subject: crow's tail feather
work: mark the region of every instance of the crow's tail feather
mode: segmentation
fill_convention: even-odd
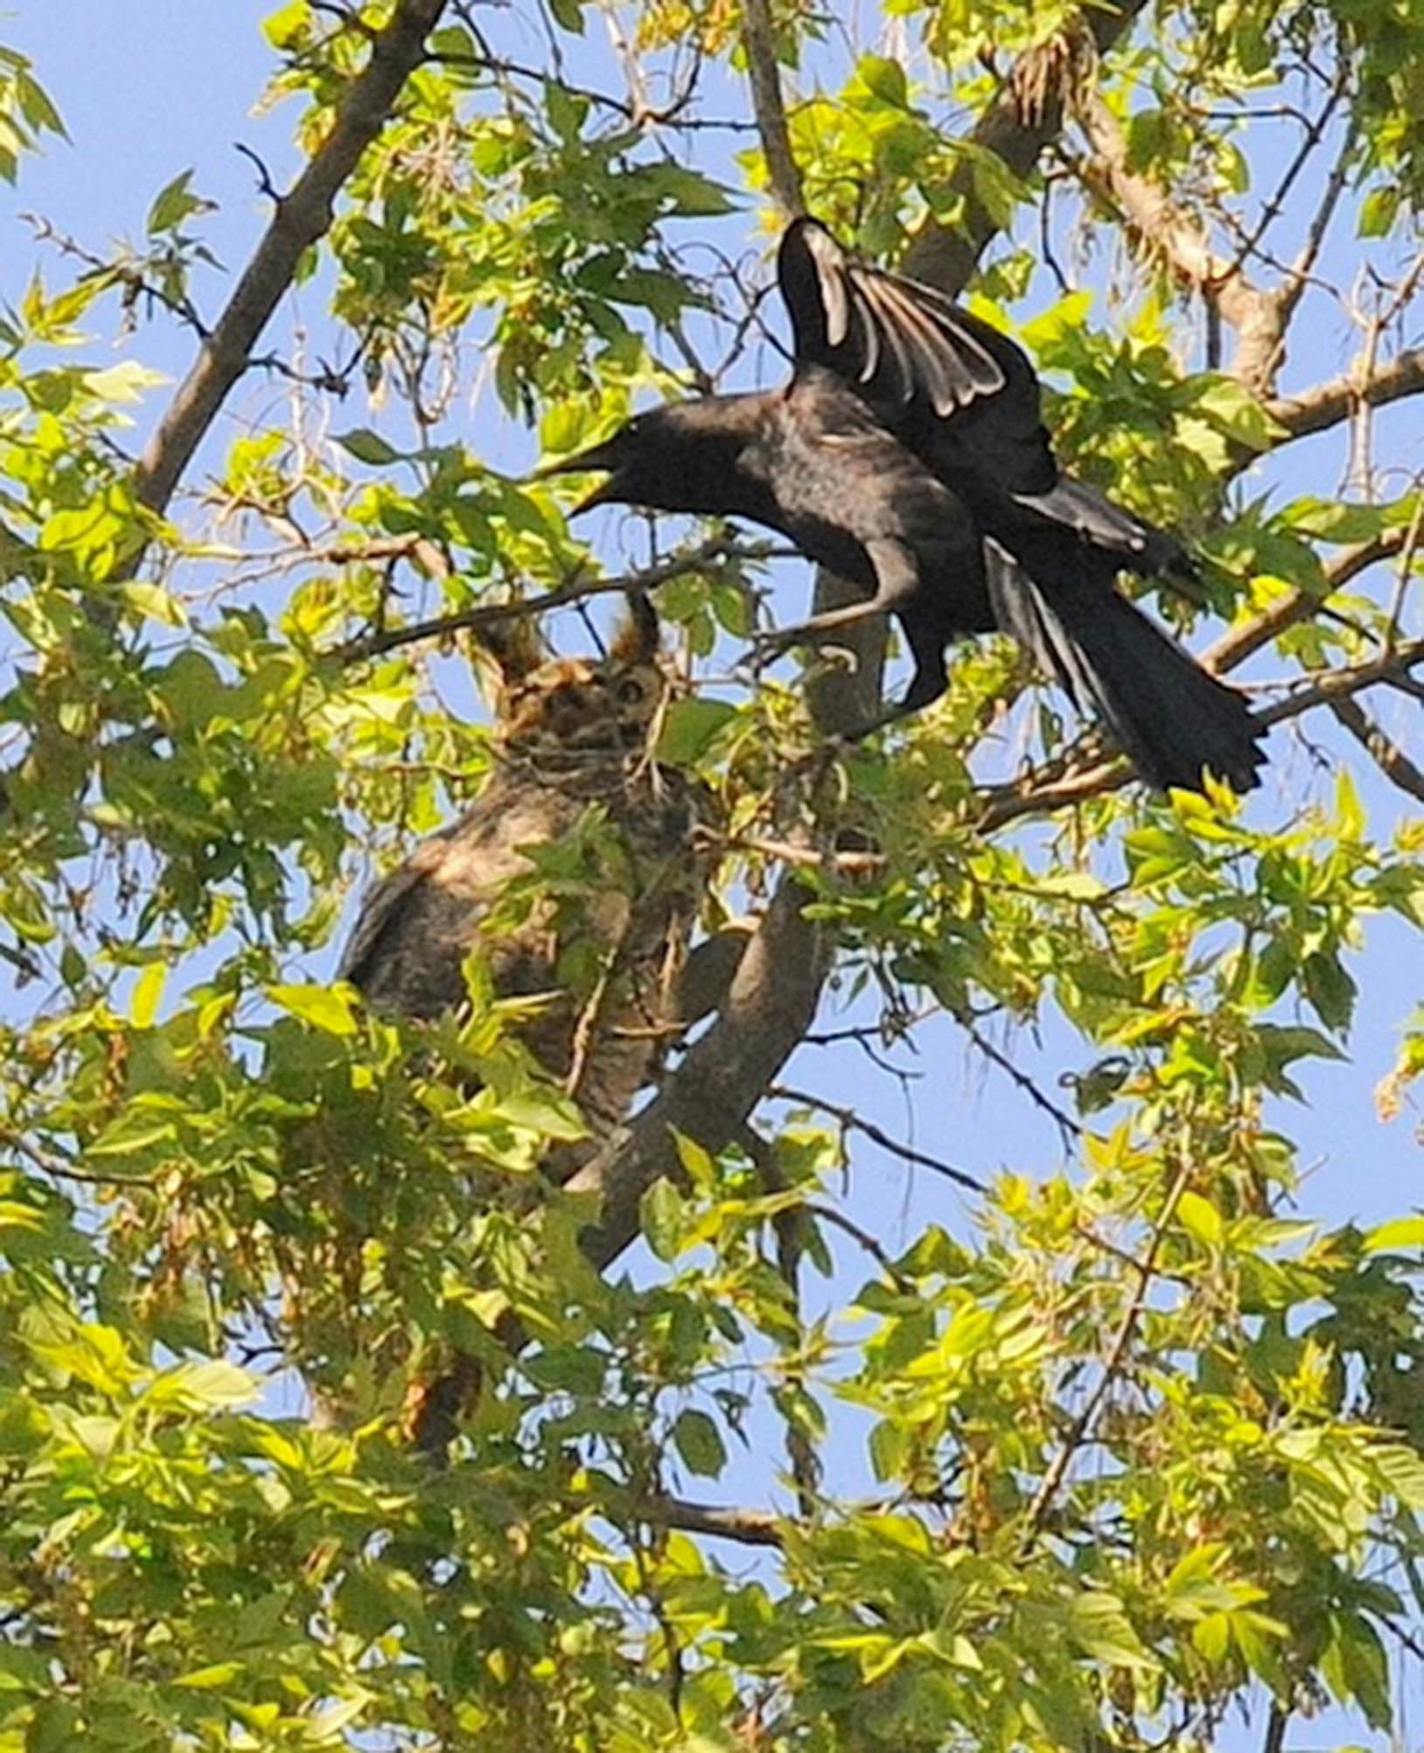
[[[1200,790],[1205,769],[1243,793],[1259,783],[1257,771],[1265,759],[1260,744],[1265,734],[1242,695],[1211,675],[1115,588],[1110,567],[1088,564],[1058,572],[1051,587],[1043,586],[992,540],[986,543],[986,570],[996,623],[1030,651],[1040,666],[1064,686],[1080,707],[1095,710],[1150,785]]]

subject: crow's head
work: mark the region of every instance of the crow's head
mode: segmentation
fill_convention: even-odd
[[[541,470],[542,475],[605,471],[608,477],[574,507],[571,516],[603,504],[619,503],[666,511],[718,513],[735,509],[733,483],[752,432],[757,397],[708,397],[659,407],[637,415],[606,440]]]

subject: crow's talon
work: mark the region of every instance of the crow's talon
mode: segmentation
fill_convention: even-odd
[[[751,640],[751,647],[746,661],[753,674],[757,674],[787,653],[794,641],[788,639],[784,633],[777,631],[754,634]]]

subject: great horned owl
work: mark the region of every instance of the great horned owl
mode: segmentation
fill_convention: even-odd
[[[653,1075],[675,1028],[677,983],[708,867],[694,844],[701,794],[680,773],[658,766],[652,748],[675,683],[660,655],[657,619],[645,598],[636,597],[607,658],[540,661],[526,623],[484,645],[494,664],[495,772],[471,810],[415,849],[365,900],[339,970],[378,1010],[424,1020],[456,1009],[467,996],[462,963],[476,946],[483,952],[497,997],[544,997],[520,1033],[532,1054],[578,1103],[592,1136],[585,1145],[552,1154],[546,1166],[560,1179],[623,1121],[638,1091]],[[578,835],[578,880],[539,883],[537,849],[570,843]],[[521,881],[530,888],[526,911],[511,918],[506,898]]]

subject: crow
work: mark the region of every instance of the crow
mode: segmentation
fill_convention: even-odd
[[[907,695],[875,724],[932,703],[946,689],[945,647],[963,636],[996,630],[1011,635],[1081,708],[1095,710],[1149,785],[1197,790],[1207,769],[1242,793],[1257,784],[1263,733],[1242,696],[1212,676],[1116,588],[1120,571],[1190,579],[1192,566],[1179,542],[1059,470],[1040,413],[1040,385],[1029,359],[1014,342],[931,287],[856,260],[816,220],[799,217],[784,232],[778,259],[779,284],[794,332],[794,370],[788,383],[774,390],[672,403],[636,416],[609,439],[555,464],[544,473],[604,470],[609,475],[574,511],[614,502],[670,511],[743,517],[784,534],[809,558],[867,590],[866,599],[771,635],[775,649],[818,638],[871,614],[892,612],[902,628],[915,667]]]

